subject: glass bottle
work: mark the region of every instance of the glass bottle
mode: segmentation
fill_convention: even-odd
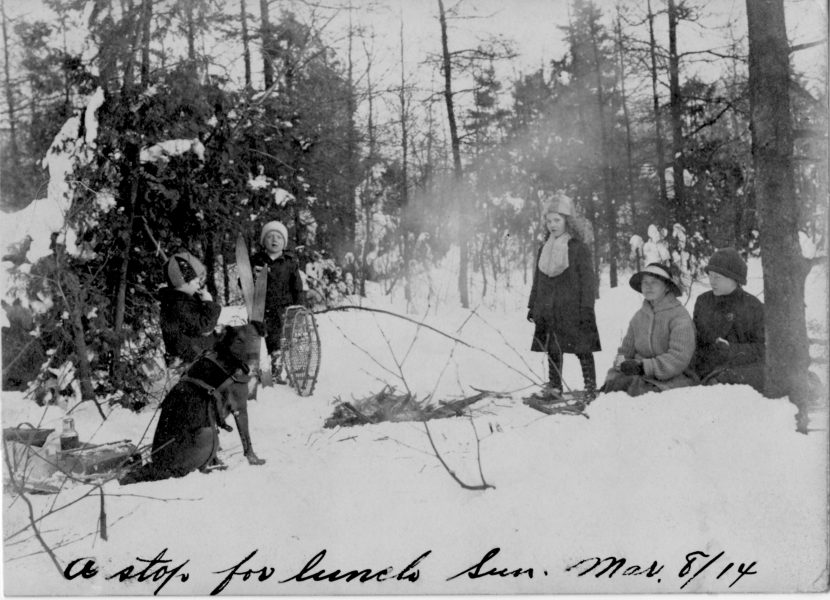
[[[74,427],[74,419],[70,417],[63,418],[63,426],[60,438],[60,445],[61,451],[65,451],[79,447],[79,437],[77,432]]]

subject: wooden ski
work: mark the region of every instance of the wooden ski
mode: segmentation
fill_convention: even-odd
[[[241,235],[237,238],[236,247],[236,256],[237,268],[248,320],[250,322],[255,321],[264,322],[265,299],[267,287],[267,269],[263,268],[255,277],[252,270],[249,253],[244,239]],[[250,379],[249,388],[249,398],[256,398],[258,383],[261,382],[265,385],[271,385],[272,379],[270,368],[270,359],[265,352],[266,361],[262,360],[262,347],[264,340],[260,337],[251,339],[251,344],[248,350],[248,367],[255,376]]]
[[[247,316],[249,321],[253,320],[252,318],[254,306],[254,283],[248,250],[244,239],[241,235],[237,238],[236,245],[236,264],[244,302],[246,307]]]

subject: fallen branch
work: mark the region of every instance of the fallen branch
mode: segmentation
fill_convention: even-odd
[[[313,314],[321,314],[329,312],[337,312],[351,310],[356,310],[389,315],[412,323],[419,327],[422,327],[449,339],[465,347],[482,352],[493,358],[537,386],[538,382],[534,377],[530,376],[511,365],[489,350],[471,344],[453,335],[431,326],[401,314],[386,310],[355,305],[343,305],[345,306],[331,307],[316,311]],[[471,314],[460,327],[463,327],[472,315]]]

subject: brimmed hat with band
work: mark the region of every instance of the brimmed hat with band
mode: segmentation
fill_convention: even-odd
[[[678,281],[673,277],[668,267],[660,263],[651,263],[642,270],[634,274],[630,279],[629,283],[632,288],[641,294],[642,278],[646,275],[650,275],[658,278],[664,281],[675,296],[681,296],[683,292],[682,287]]]
[[[195,279],[204,277],[206,273],[206,268],[198,259],[189,252],[185,251],[181,251],[171,257],[166,265],[165,272],[168,284],[172,287],[179,287]]]

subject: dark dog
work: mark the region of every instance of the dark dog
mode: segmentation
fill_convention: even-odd
[[[221,465],[216,456],[219,445],[218,427],[233,431],[224,421],[229,413],[234,416],[245,456],[250,464],[260,465],[266,462],[255,455],[250,438],[247,410],[248,386],[250,378],[247,356],[251,338],[263,335],[260,322],[239,326],[228,326],[221,335],[214,348],[198,357],[187,369],[183,376],[162,401],[161,412],[152,445],[151,462],[127,473],[119,482],[124,484],[183,476],[197,469],[205,471]]]

